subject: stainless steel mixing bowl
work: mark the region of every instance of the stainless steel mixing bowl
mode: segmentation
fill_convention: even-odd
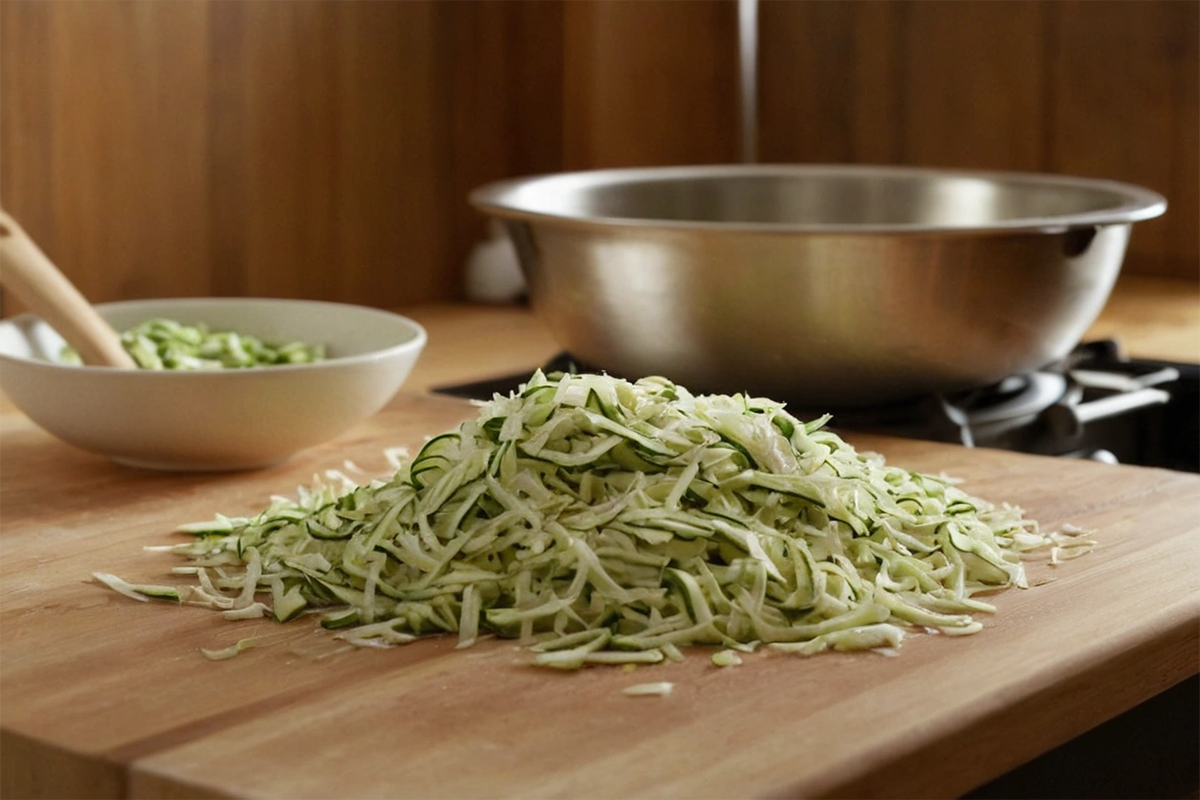
[[[554,174],[492,183],[471,193],[474,206],[503,220],[518,252],[534,308],[564,348],[583,362],[625,377],[663,374],[696,391],[744,391],[814,408],[888,403],[923,394],[982,386],[1062,358],[1075,346],[1102,309],[1118,274],[1133,223],[1163,214],[1166,200],[1150,190],[1119,183],[1062,176],[863,166],[744,165],[629,169]]]

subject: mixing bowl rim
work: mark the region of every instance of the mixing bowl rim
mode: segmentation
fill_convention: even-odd
[[[1158,217],[1166,211],[1167,201],[1163,195],[1144,187],[1113,180],[1047,173],[919,167],[893,165],[831,164],[716,164],[691,166],[630,167],[537,174],[494,181],[470,191],[468,201],[480,211],[508,219],[562,223],[581,227],[743,233],[851,234],[913,234],[966,235],[1023,233],[1060,233],[1069,229],[1138,222]],[[1101,191],[1123,197],[1122,202],[1107,208],[1068,214],[1013,218],[975,225],[912,223],[805,223],[683,220],[612,216],[594,216],[529,209],[513,196],[520,190],[538,184],[565,183],[568,187],[613,185],[647,179],[670,180],[691,177],[778,175],[782,173],[799,176],[838,174],[971,179],[1029,186],[1048,186]]]
[[[99,312],[117,311],[142,305],[164,304],[168,306],[190,304],[221,306],[258,304],[324,306],[382,317],[403,323],[410,327],[414,335],[404,342],[351,355],[330,357],[311,363],[265,365],[230,369],[198,370],[155,370],[70,364],[37,358],[28,358],[0,351],[0,363],[12,363],[39,369],[96,375],[120,375],[124,379],[137,375],[139,380],[161,380],[168,375],[173,380],[238,380],[237,376],[261,375],[265,374],[280,375],[304,371],[331,370],[355,365],[368,364],[413,352],[419,353],[427,343],[428,333],[422,325],[409,317],[382,309],[348,303],[292,298],[240,297],[174,297],[133,299],[94,304]],[[38,322],[47,323],[35,313],[28,312],[0,320],[0,326],[25,329]]]

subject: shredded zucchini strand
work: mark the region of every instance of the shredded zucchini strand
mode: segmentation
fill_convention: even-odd
[[[277,498],[260,515],[183,526],[195,541],[174,549],[196,565],[199,586],[182,596],[239,617],[270,611],[280,622],[315,609],[341,637],[363,646],[392,646],[426,634],[457,632],[464,647],[488,632],[535,646],[534,664],[563,669],[599,663],[652,663],[680,657],[679,647],[705,643],[748,652],[762,642],[805,655],[828,649],[894,649],[907,629],[925,628],[959,636],[982,628],[971,614],[993,610],[971,596],[1025,583],[1021,554],[1049,550],[1054,562],[1090,543],[1077,528],[1044,535],[1018,508],[971,497],[948,478],[914,473],[885,463],[880,455],[860,452],[823,426],[827,418],[801,423],[775,401],[744,396],[696,395],[660,377],[629,382],[595,374],[546,376],[539,371],[512,396],[496,396],[456,430],[431,439],[389,479],[356,486],[346,478],[301,489],[296,500]],[[137,600],[152,594],[105,575],[98,578]]]

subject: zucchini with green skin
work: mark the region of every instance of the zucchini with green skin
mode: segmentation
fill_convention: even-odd
[[[476,418],[432,439],[389,480],[319,485],[302,490],[296,500],[277,498],[260,515],[184,526],[194,540],[171,548],[194,563],[203,588],[184,600],[236,611],[262,601],[280,621],[320,611],[323,626],[359,645],[388,646],[433,633],[459,633],[461,647],[488,633],[517,638],[534,649],[533,663],[558,669],[605,663],[652,663],[681,657],[679,647],[706,643],[745,653],[764,643],[807,655],[827,650],[895,648],[907,630],[922,629],[957,635],[974,633],[983,626],[972,615],[993,610],[977,596],[1025,583],[1022,553],[1049,549],[1056,561],[1091,544],[1078,530],[1045,534],[1017,508],[971,497],[946,478],[909,472],[855,448],[823,427],[828,417],[803,423],[770,399],[694,394],[659,377],[630,382],[593,374],[547,376],[537,371],[520,391],[483,403]],[[732,652],[714,663],[736,663]]]
[[[145,603],[151,599],[168,600],[180,603],[181,599],[180,591],[172,586],[141,584],[131,584],[112,574],[98,572],[93,574],[94,578],[120,594]]]
[[[735,650],[719,650],[711,656],[711,660],[715,666],[726,667],[741,665],[743,661]]]
[[[312,363],[325,359],[324,345],[310,345],[300,342],[270,343],[253,336],[230,331],[212,331],[204,324],[186,325],[170,319],[153,318],[120,333],[120,342],[139,368],[150,370],[199,370],[230,369],[263,366]],[[60,355],[60,362],[78,365],[83,364],[80,357],[70,346],[64,346]]]

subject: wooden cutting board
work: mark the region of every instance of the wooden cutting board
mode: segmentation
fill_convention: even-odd
[[[164,582],[175,557],[141,548],[171,542],[176,525],[221,513],[248,514],[348,458],[374,474],[385,471],[383,447],[419,442],[473,414],[465,402],[422,395],[400,395],[383,413],[344,437],[272,470],[243,474],[177,475],[129,470],[61,444],[11,412],[0,419],[0,659],[0,775],[4,797],[382,797],[953,796],[981,784],[1197,672],[1200,622],[1200,479],[1193,475],[866,436],[848,438],[902,466],[963,477],[968,492],[1018,504],[1047,527],[1069,522],[1096,530],[1097,550],[1061,566],[1030,565],[1033,588],[1002,593],[982,633],[966,638],[912,635],[893,659],[867,653],[798,658],[762,652],[729,669],[712,666],[708,650],[690,652],[686,660],[627,672],[606,667],[565,674],[532,668],[513,642],[491,640],[461,651],[449,637],[387,651],[349,649],[307,620],[281,626],[268,621],[227,622],[205,609],[130,601],[90,581],[92,571],[112,572],[134,581]],[[262,634],[263,644],[229,661],[211,662],[197,651]],[[633,698],[620,694],[625,686],[648,681],[674,682],[670,696]]]

